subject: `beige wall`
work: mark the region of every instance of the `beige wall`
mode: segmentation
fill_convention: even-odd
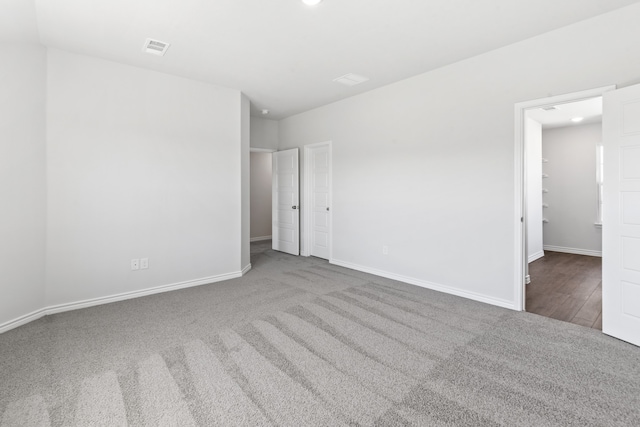
[[[271,189],[272,183],[272,153],[252,152],[251,157],[251,238],[255,238],[271,236],[272,232],[272,193]]]

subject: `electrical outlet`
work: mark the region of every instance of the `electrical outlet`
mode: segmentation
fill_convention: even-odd
[[[382,249],[383,256],[384,255],[388,255],[389,251],[389,250],[388,246],[384,245]]]
[[[140,268],[143,269],[148,269],[149,267],[149,259],[147,258],[141,258],[140,261]]]
[[[131,270],[139,270],[139,259],[132,259],[131,262]]]

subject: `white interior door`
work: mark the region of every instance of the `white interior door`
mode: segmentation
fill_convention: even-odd
[[[330,256],[330,251],[329,247],[330,239],[330,221],[331,217],[330,212],[331,188],[330,153],[329,144],[316,147],[310,148],[311,183],[312,202],[311,211],[311,251],[310,255],[329,260]]]
[[[299,256],[299,159],[298,148],[273,153],[272,160],[272,245],[272,249]]]
[[[636,345],[640,345],[640,85],[609,92],[604,95],[603,134],[604,156],[603,237],[603,332],[607,334]]]

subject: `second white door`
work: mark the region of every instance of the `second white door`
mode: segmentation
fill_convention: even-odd
[[[308,163],[310,170],[308,176],[310,180],[311,203],[310,210],[311,217],[310,232],[310,238],[311,242],[310,255],[325,259],[330,259],[330,239],[331,215],[330,211],[331,197],[331,164],[330,147],[327,143],[322,145],[308,148],[307,154],[310,158]]]

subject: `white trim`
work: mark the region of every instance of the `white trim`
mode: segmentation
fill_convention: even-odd
[[[274,149],[256,148],[250,147],[250,152],[254,152],[271,153],[275,152],[278,150]]]
[[[530,263],[544,257],[544,251],[542,250],[538,252],[530,255],[529,254],[528,262]]]
[[[254,242],[267,240],[271,240],[272,238],[272,236],[270,235],[268,236],[254,237],[250,238],[250,242]]]
[[[580,255],[584,255],[598,257],[602,257],[602,251],[598,251],[583,249],[575,248],[563,247],[548,245],[544,245],[544,249],[549,251],[567,253]]]
[[[253,264],[249,263],[241,270],[241,276],[244,276],[247,272],[251,270]]]
[[[327,146],[329,154],[329,187],[330,185],[329,195],[329,261],[333,260],[333,205],[332,201],[333,191],[333,176],[332,140],[323,142],[304,145],[303,156],[304,202],[302,206],[304,222],[304,227],[303,231],[304,243],[301,247],[301,256],[311,256],[311,241],[310,237],[312,233],[312,214],[311,210],[305,207],[311,206],[313,202],[312,198],[311,179],[311,161],[310,150],[318,147]]]
[[[572,102],[601,96],[608,91],[615,90],[615,84],[589,90],[516,103],[514,107],[515,116],[514,161],[514,261],[514,287],[515,309],[520,311],[524,310],[525,300],[525,272],[526,250],[525,225],[525,212],[524,207],[526,190],[524,174],[525,166],[525,152],[524,147],[525,141],[524,124],[525,112],[530,109]]]
[[[404,276],[384,271],[358,265],[343,261],[332,259],[330,263],[336,265],[390,279],[449,294],[489,304],[513,310],[517,310],[513,301],[494,298],[444,285]]]
[[[39,319],[47,314],[47,309],[43,308],[9,321],[2,324],[0,324],[0,334],[1,334],[10,330],[31,322]]]
[[[242,271],[218,275],[171,284],[135,291],[117,294],[114,295],[49,306],[1,324],[0,325],[0,333],[2,333],[38,319],[44,316],[69,311],[81,309],[135,298],[182,289],[192,287],[210,284],[240,277],[246,273],[252,267],[249,263]]]
[[[222,281],[240,277],[242,276],[242,272],[235,272],[175,283],[142,290],[123,293],[110,296],[102,297],[47,307],[47,315],[52,314],[95,306],[150,295],[176,290],[209,284]]]

